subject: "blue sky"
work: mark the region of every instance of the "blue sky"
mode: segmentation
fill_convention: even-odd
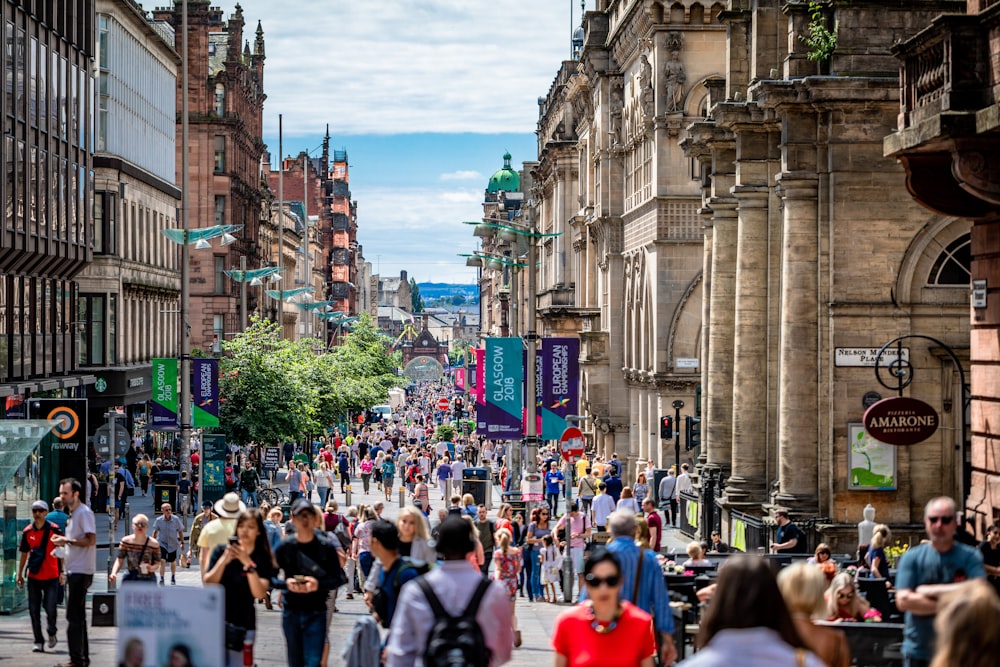
[[[359,237],[365,256],[382,275],[398,275],[402,268],[419,281],[472,282],[476,275],[456,253],[468,253],[477,246],[469,226],[460,223],[482,216],[481,200],[489,176],[502,166],[505,151],[512,153],[515,167],[536,157],[537,98],[546,94],[560,66],[569,55],[571,27],[580,21],[580,0],[363,0],[242,0],[244,13],[250,33],[261,20],[266,42],[264,136],[276,164],[278,157],[278,115],[282,114],[284,155],[296,155],[303,149],[315,154],[329,123],[332,148],[348,149],[352,196],[358,201]],[[228,14],[234,7],[222,4]]]

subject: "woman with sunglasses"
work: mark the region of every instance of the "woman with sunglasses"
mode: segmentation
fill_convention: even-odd
[[[556,654],[554,662],[555,667],[653,667],[656,645],[651,616],[632,604],[620,600],[621,572],[617,558],[604,548],[598,548],[584,564],[584,580],[589,599],[559,615],[554,626],[552,644]]]
[[[870,608],[869,602],[857,592],[853,576],[845,572],[837,575],[833,578],[826,595],[827,603],[827,621],[864,621],[865,615]]]
[[[531,522],[526,529],[525,547],[527,551],[524,558],[525,565],[528,575],[529,602],[538,599],[544,599],[545,595],[541,581],[541,565],[539,558],[542,548],[542,539],[547,535],[551,534],[549,519],[550,510],[547,506],[533,509],[531,515]]]
[[[108,578],[110,582],[115,582],[119,571],[124,564],[127,572],[121,579],[122,583],[139,581],[154,582],[160,559],[160,546],[157,540],[148,535],[149,520],[145,514],[136,514],[132,520],[133,533],[125,536],[120,540],[118,555]]]

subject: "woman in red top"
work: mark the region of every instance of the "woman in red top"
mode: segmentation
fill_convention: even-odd
[[[870,610],[870,604],[857,592],[853,577],[845,572],[835,576],[826,593],[827,603],[828,621],[863,621],[866,613]]]
[[[651,616],[630,603],[620,600],[621,573],[617,558],[611,553],[601,547],[584,564],[584,579],[590,599],[560,614],[555,623],[552,644],[556,653],[554,667],[653,667],[656,646]]]

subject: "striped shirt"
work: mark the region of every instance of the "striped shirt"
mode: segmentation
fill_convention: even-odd
[[[619,562],[622,578],[620,600],[631,602],[653,616],[657,631],[669,634],[674,631],[674,621],[666,585],[660,566],[655,554],[650,549],[643,550],[644,561],[638,588],[638,600],[631,600],[635,584],[635,578],[638,568],[639,548],[631,538],[619,537],[607,544],[607,550],[615,555]]]

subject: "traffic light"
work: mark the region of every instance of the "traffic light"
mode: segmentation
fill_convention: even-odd
[[[697,417],[691,417],[689,416],[685,418],[686,420],[686,450],[691,450],[700,446],[700,423],[701,419]]]
[[[454,414],[456,418],[461,419],[464,414],[464,405],[462,397],[456,397],[453,402],[454,410]]]
[[[668,416],[661,417],[660,435],[661,439],[670,439],[674,437],[673,426],[673,418]]]

